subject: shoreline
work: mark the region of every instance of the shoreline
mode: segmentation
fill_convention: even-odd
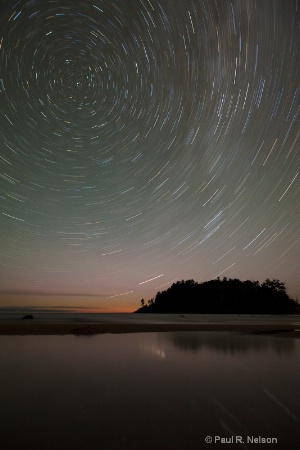
[[[157,332],[211,331],[238,332],[254,334],[270,334],[293,337],[300,337],[300,331],[295,324],[288,324],[238,323],[145,323],[95,323],[91,322],[63,323],[27,323],[7,324],[0,324],[0,335],[92,335],[108,333],[115,334],[134,333]]]

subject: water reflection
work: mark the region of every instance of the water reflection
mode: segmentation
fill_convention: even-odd
[[[166,333],[165,335],[172,343],[177,348],[185,352],[199,352],[206,348],[225,353],[236,354],[252,351],[263,352],[263,351],[272,350],[278,353],[291,353],[295,352],[295,339],[284,338],[278,339],[277,336],[269,335],[251,335],[232,333],[217,332],[213,333],[197,332],[186,332],[178,333]]]
[[[0,423],[1,449],[10,450],[117,450],[174,450],[225,449],[224,445],[207,446],[204,441],[205,436],[264,436],[277,438],[276,450],[294,450],[300,446],[298,427],[300,416],[300,388],[299,384],[300,368],[295,362],[300,358],[299,340],[268,336],[247,336],[228,333],[146,333],[122,335],[66,336],[0,336]],[[254,445],[226,445],[229,449],[242,448],[251,450]],[[259,450],[267,446],[255,445],[255,450]]]
[[[160,359],[163,360],[166,358],[166,352],[162,344],[158,342],[158,343],[153,342],[151,343],[141,341],[140,346],[143,352],[151,354],[151,355]]]

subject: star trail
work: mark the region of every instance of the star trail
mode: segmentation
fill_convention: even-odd
[[[299,146],[300,50],[300,3],[293,0],[79,0],[72,2],[65,0],[0,1],[0,37],[0,172],[1,237],[0,276],[2,305],[13,304],[24,295],[46,296],[49,305],[53,296],[82,297],[82,305],[122,311],[136,309],[142,296],[147,300],[177,280],[192,278],[199,282],[219,276],[264,281],[268,276],[286,282],[288,294],[295,298],[300,294]]]

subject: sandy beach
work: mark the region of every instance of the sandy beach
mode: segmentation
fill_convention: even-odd
[[[102,323],[34,323],[32,320],[20,323],[0,324],[0,335],[66,335],[70,334],[79,335],[89,335],[107,333],[119,334],[122,333],[130,333],[184,331],[217,331],[238,332],[266,334],[277,334],[281,336],[299,337],[300,333],[294,324],[270,323],[197,323]]]

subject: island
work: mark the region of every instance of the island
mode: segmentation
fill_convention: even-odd
[[[272,279],[267,278],[262,284],[256,281],[233,279],[224,277],[223,279],[217,278],[212,280],[199,283],[192,280],[194,279],[178,281],[172,284],[167,290],[157,293],[154,299],[149,300],[146,304],[143,298],[141,301],[141,306],[135,313],[150,313],[207,314],[300,314],[299,304],[288,296],[285,284],[277,279]]]

